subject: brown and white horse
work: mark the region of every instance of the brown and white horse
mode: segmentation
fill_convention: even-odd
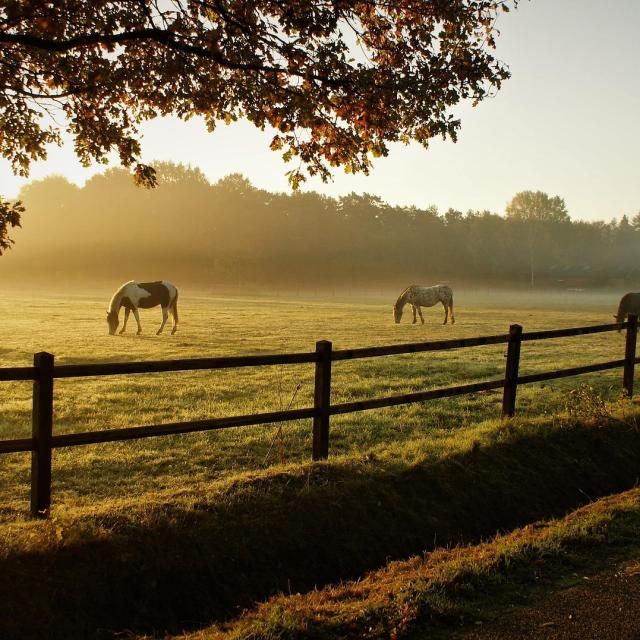
[[[415,285],[411,285],[402,292],[393,306],[395,323],[399,323],[402,317],[403,309],[406,304],[411,304],[413,311],[413,323],[416,324],[416,310],[420,316],[421,321],[424,325],[424,320],[421,309],[422,306],[427,307],[433,306],[439,302],[443,305],[445,313],[443,324],[447,324],[449,316],[452,324],[456,323],[453,310],[453,293],[451,288],[446,285],[439,285],[428,287]]]
[[[178,323],[177,299],[178,295],[177,287],[166,281],[159,281],[148,283],[138,283],[133,280],[122,285],[113,295],[107,311],[107,319],[110,336],[115,334],[119,324],[119,312],[121,307],[125,308],[124,322],[120,334],[125,331],[130,312],[132,311],[137,323],[137,335],[142,332],[138,311],[138,308],[150,308],[160,305],[162,310],[162,324],[157,332],[157,336],[162,332],[170,311],[173,317],[172,335],[176,332]]]

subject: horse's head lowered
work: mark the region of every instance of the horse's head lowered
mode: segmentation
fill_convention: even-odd
[[[107,311],[107,319],[109,330],[109,335],[115,335],[117,329],[119,324],[119,319],[117,311]]]
[[[402,317],[404,305],[396,303],[393,307],[394,320],[396,324],[400,323]]]

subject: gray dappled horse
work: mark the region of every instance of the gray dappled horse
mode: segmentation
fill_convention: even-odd
[[[137,323],[137,335],[142,332],[138,311],[138,308],[150,308],[160,305],[162,310],[162,324],[157,332],[158,336],[163,330],[170,311],[173,318],[172,334],[176,333],[178,322],[177,300],[178,296],[177,288],[168,281],[159,281],[147,283],[138,283],[134,281],[130,281],[121,286],[113,295],[107,311],[107,319],[110,336],[115,334],[119,324],[119,312],[121,307],[125,308],[124,322],[120,334],[125,331],[130,312],[132,311]]]
[[[451,288],[446,285],[437,285],[429,287],[415,285],[411,285],[402,292],[393,306],[395,323],[399,323],[402,317],[403,309],[406,304],[411,304],[413,311],[413,323],[416,324],[416,310],[419,315],[422,323],[424,324],[424,319],[421,311],[421,307],[430,307],[440,302],[444,306],[445,315],[443,324],[447,324],[449,316],[452,324],[456,323],[453,310],[453,293]]]

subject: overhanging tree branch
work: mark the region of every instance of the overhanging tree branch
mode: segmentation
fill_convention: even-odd
[[[32,160],[46,156],[46,144],[59,141],[60,126],[47,119],[46,100],[57,100],[64,110],[78,156],[85,163],[102,160],[115,150],[125,166],[138,165],[141,151],[137,126],[152,116],[174,114],[184,119],[200,115],[212,130],[218,121],[230,122],[243,116],[260,128],[272,127],[277,132],[270,145],[287,161],[297,158],[301,166],[288,174],[294,187],[309,174],[329,179],[332,167],[342,166],[347,172],[368,172],[373,157],[387,155],[389,143],[415,141],[426,146],[435,135],[455,139],[461,122],[451,116],[450,109],[468,96],[478,101],[495,92],[510,73],[492,54],[496,15],[519,0],[393,0],[194,0],[190,2],[139,0],[132,2],[59,0],[55,3],[45,0],[5,0],[0,9],[0,54],[7,63],[0,65],[0,155],[10,161],[17,173],[27,173]],[[136,172],[142,182],[152,181],[152,170],[141,165]]]

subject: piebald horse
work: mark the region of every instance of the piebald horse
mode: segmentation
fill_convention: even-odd
[[[142,331],[139,317],[138,308],[150,308],[160,305],[162,310],[162,323],[156,335],[161,334],[167,321],[169,312],[171,312],[173,319],[172,335],[176,332],[178,323],[178,314],[177,305],[178,291],[174,285],[166,281],[159,281],[147,283],[138,283],[133,280],[122,285],[114,294],[110,302],[107,312],[107,319],[110,335],[115,335],[119,322],[119,312],[121,307],[125,308],[124,321],[120,334],[124,333],[130,313],[132,311],[138,326],[137,334],[139,335]]]
[[[416,324],[416,311],[417,311],[423,324],[424,324],[424,319],[422,314],[421,307],[432,307],[440,301],[444,307],[445,315],[443,324],[447,324],[449,316],[452,324],[456,323],[453,310],[453,293],[451,287],[444,285],[439,285],[428,287],[415,285],[411,285],[402,292],[393,306],[394,316],[395,323],[399,323],[402,317],[403,309],[406,304],[411,304],[413,311],[413,323]]]

